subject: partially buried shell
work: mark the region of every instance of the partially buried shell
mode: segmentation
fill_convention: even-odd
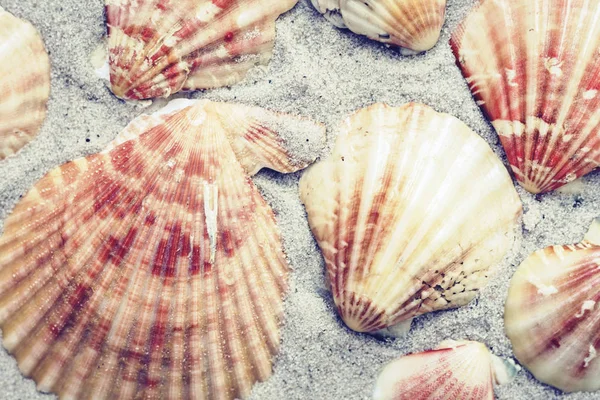
[[[535,193],[551,191],[590,172],[600,164],[600,3],[596,0],[483,0],[452,36],[451,44],[458,63],[478,103],[488,116],[499,135],[516,178],[528,191]]]
[[[565,391],[591,391],[600,390],[600,221],[596,220],[582,243],[566,246],[551,246],[533,253],[520,265],[511,282],[505,312],[506,332],[512,343],[516,358],[541,381]]]
[[[419,104],[408,104],[398,108],[378,104],[357,112],[343,123],[332,156],[308,169],[300,181],[301,199],[306,207],[310,225],[324,255],[328,278],[338,312],[351,329],[362,332],[375,332],[405,322],[401,328],[408,328],[411,318],[428,312],[461,306],[473,299],[510,247],[521,211],[521,204],[506,169],[484,141],[456,118]]]
[[[179,91],[212,88],[231,85],[243,79],[248,70],[257,64],[266,64],[271,56],[274,42],[276,17],[294,7],[297,0],[130,0],[106,0],[106,13],[108,32],[108,45],[111,87],[116,96],[126,99],[143,99],[168,96]]]
[[[46,106],[50,91],[50,67],[49,58],[44,46],[42,39],[36,29],[28,22],[17,18],[0,7],[0,160],[15,153],[34,138],[37,134],[42,124],[46,114]]]
[[[446,0],[311,0],[316,9],[335,25],[340,28],[347,28],[353,32],[383,43],[401,47],[402,52],[406,54],[414,54],[431,49],[438,41],[445,17]]]
[[[509,361],[503,360],[492,354],[484,344],[471,341],[458,341],[448,340],[441,343],[436,349],[404,356],[386,365],[378,377],[373,397],[374,400],[428,400],[432,399],[441,400],[477,400],[494,399],[493,389],[495,384],[503,384],[513,378],[517,371],[517,367]]]
[[[205,102],[182,102],[170,111],[137,119],[103,152],[64,164],[41,179],[19,203],[5,223],[5,231],[0,240],[0,321],[4,345],[16,358],[22,372],[36,381],[40,390],[57,393],[63,398],[193,398],[230,399],[248,396],[254,382],[270,377],[272,358],[279,348],[279,327],[288,271],[273,213],[248,176],[264,166],[288,173],[304,167],[314,158],[309,151],[320,145],[324,129],[308,121],[239,105]],[[288,145],[293,137],[306,145]]]

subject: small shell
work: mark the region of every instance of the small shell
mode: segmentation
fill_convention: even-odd
[[[594,391],[600,389],[600,220],[596,220],[582,243],[566,246],[551,246],[533,253],[519,267],[512,279],[505,311],[506,332],[512,343],[516,358],[539,380],[567,392],[576,391]]]
[[[50,91],[50,67],[49,58],[40,35],[34,27],[28,22],[17,18],[0,7],[0,160],[15,153],[34,138],[37,134],[46,115],[46,107]]]
[[[445,15],[446,0],[312,0],[313,6],[338,28],[347,28],[355,33],[364,35],[371,39],[384,43],[401,47],[404,54],[414,54],[431,49],[438,41],[444,21]]]
[[[456,31],[451,40],[452,49],[475,98],[492,123],[499,135],[516,178],[523,187],[533,193],[551,191],[588,173],[600,164],[600,61],[600,9],[598,1],[576,0],[483,0]]]
[[[51,171],[30,190],[6,221],[4,234],[0,239],[0,321],[4,345],[15,357],[22,372],[37,382],[39,390],[57,393],[62,398],[99,398],[230,399],[249,396],[253,383],[270,377],[273,356],[278,350],[283,296],[287,287],[288,269],[274,215],[248,176],[263,166],[286,172],[304,167],[315,157],[305,158],[306,152],[288,146],[286,140],[295,135],[319,145],[325,129],[311,122],[240,105],[183,101],[160,113],[135,119],[104,152],[73,161]]]
[[[306,207],[310,225],[324,255],[328,278],[338,311],[347,325],[358,332],[376,332],[411,319],[428,312],[466,305],[486,283],[496,264],[503,258],[513,241],[513,233],[521,212],[521,204],[506,169],[484,141],[456,118],[419,104],[408,104],[398,108],[378,104],[359,111],[344,122],[332,156],[309,169],[300,180],[301,197]]]
[[[242,80],[251,67],[261,64],[266,64],[271,58],[275,35],[275,21],[279,15],[291,9],[299,0],[184,0],[106,0],[110,78],[112,90],[116,96],[125,99],[145,99],[157,97],[167,97],[181,90],[193,90],[229,86]]]
[[[502,384],[512,379],[517,372],[517,367],[510,362],[505,361],[492,354],[484,344],[471,341],[456,341],[448,340],[441,343],[437,349],[404,356],[388,364],[379,375],[373,397],[374,400],[475,400],[494,399],[493,384]]]

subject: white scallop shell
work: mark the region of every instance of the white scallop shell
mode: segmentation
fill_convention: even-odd
[[[511,246],[521,211],[521,204],[507,170],[485,142],[458,119],[420,104],[409,104],[396,108],[377,104],[357,112],[343,123],[332,156],[308,169],[300,181],[301,198],[306,207],[311,228],[324,255],[328,279],[339,314],[350,328],[362,332],[374,332],[391,327],[428,312],[462,306],[472,300],[494,272],[496,266]]]

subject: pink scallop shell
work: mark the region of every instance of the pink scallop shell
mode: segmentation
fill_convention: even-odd
[[[36,381],[40,390],[54,392],[65,398],[102,398],[229,399],[247,397],[254,382],[266,380],[271,374],[272,359],[278,350],[283,297],[287,287],[288,267],[273,213],[248,176],[264,166],[286,172],[302,169],[311,161],[287,146],[286,135],[300,135],[310,140],[322,137],[325,129],[306,120],[239,105],[205,102],[182,102],[177,109],[135,119],[104,152],[69,162],[51,171],[30,190],[6,220],[4,233],[0,240],[0,321],[4,345],[15,357],[22,372]]]
[[[457,29],[450,42],[458,63],[476,100],[492,123],[499,135],[516,178],[523,187],[533,193],[551,191],[588,173],[600,164],[600,4],[595,0],[483,0]]]
[[[112,90],[116,96],[125,99],[143,99],[169,96],[181,90],[193,90],[229,86],[242,80],[251,67],[267,63],[271,57],[275,38],[275,21],[279,15],[291,9],[299,0],[106,0],[110,78]]]
[[[513,377],[516,372],[513,364],[505,362],[492,354],[483,343],[468,341],[456,341],[448,340],[440,344],[437,349],[416,353],[401,357],[387,364],[379,375],[372,400],[494,400],[494,385],[505,383]]]
[[[37,134],[46,116],[46,107],[50,92],[50,65],[49,58],[40,35],[34,27],[28,22],[20,19],[5,11],[0,6],[0,160],[15,153],[32,140]]]
[[[505,320],[506,332],[512,343],[516,358],[541,381],[565,391],[600,391],[600,220],[596,220],[582,243],[565,246],[551,246],[535,252],[520,265],[512,279],[505,308]]]

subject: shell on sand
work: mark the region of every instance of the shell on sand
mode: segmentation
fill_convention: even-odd
[[[17,18],[0,7],[0,160],[15,153],[34,138],[37,134],[46,116],[46,107],[50,92],[50,65],[49,58],[40,35],[34,27],[28,22]]]
[[[157,97],[167,97],[181,90],[205,89],[232,85],[243,79],[249,69],[256,65],[267,63],[271,57],[275,38],[275,21],[279,15],[289,10],[296,4],[298,0],[106,0],[106,12],[108,35],[108,51],[111,87],[115,95],[124,99],[145,99]]]
[[[538,380],[568,392],[575,391],[600,391],[600,220],[595,220],[583,242],[575,245],[551,246],[535,252],[520,265],[512,279],[505,308],[505,322],[506,332],[512,343],[515,356]]]
[[[373,398],[375,400],[427,400],[431,399],[444,400],[494,400],[493,385],[507,383],[517,372],[516,366],[493,355],[485,345],[479,342],[447,340],[441,343],[436,349],[408,355],[399,358],[387,364],[378,376]]]
[[[431,49],[438,41],[445,17],[446,0],[311,0],[314,7],[336,26],[340,28],[346,28],[357,34],[364,35],[373,40],[400,47],[403,54],[414,54]]]
[[[471,13],[453,35],[451,45],[457,60],[476,100],[492,123],[499,135],[516,178],[524,188],[533,193],[551,191],[590,172],[600,164],[600,3],[595,0],[484,0]]]
[[[293,136],[320,147],[325,128],[309,121],[245,106],[221,103],[182,101],[159,113],[134,120],[104,152],[69,162],[49,172],[23,198],[6,221],[4,234],[0,239],[0,321],[4,346],[14,355],[22,372],[36,381],[39,390],[55,392],[64,398],[193,398],[230,399],[247,397],[255,381],[262,381],[270,376],[273,356],[278,350],[283,297],[287,286],[288,267],[273,213],[248,177],[263,166],[285,172],[301,169],[314,159],[307,149],[288,144]]]
[[[338,311],[345,323],[353,330],[373,333],[403,323],[405,329],[412,318],[428,312],[462,306],[471,301],[490,276],[513,242],[515,228],[521,212],[521,204],[507,170],[485,142],[458,119],[420,104],[407,104],[397,108],[377,104],[355,113],[342,124],[333,153],[329,158],[312,166],[303,176],[300,183],[301,198],[306,208],[311,229],[324,255],[328,279]]]

